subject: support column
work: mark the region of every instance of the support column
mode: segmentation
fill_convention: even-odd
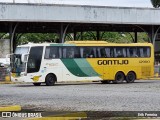
[[[81,31],[81,35],[80,36],[82,41],[83,39],[83,31]]]
[[[134,42],[137,43],[137,30],[135,33],[135,37]]]
[[[15,24],[14,28],[13,27],[12,25],[13,30],[12,28],[12,30],[11,33],[12,31],[10,42],[11,40],[11,55],[14,51],[14,43],[16,47],[16,44],[13,42],[16,42],[16,38],[14,41],[16,29],[18,25],[18,23],[16,23],[16,26]]]
[[[13,54],[15,51],[17,43],[17,39],[16,34],[14,34],[13,39]]]
[[[59,36],[59,41],[56,42],[61,43],[62,43],[63,33],[63,23],[61,23],[60,31]]]
[[[65,27],[62,37],[62,43],[66,42],[65,41],[65,38],[67,30],[69,26],[69,24]]]
[[[155,35],[154,30],[154,26],[152,25],[151,37],[151,41],[154,45],[155,42],[154,39],[154,33]]]
[[[100,31],[99,30],[95,31],[97,32],[97,37],[96,35],[98,41],[99,39],[100,41]]]
[[[76,38],[77,34],[76,30],[75,32],[74,30],[74,40],[78,40]]]
[[[65,28],[64,30],[64,26],[62,22],[61,24],[59,38],[59,43],[64,43],[64,41],[68,27],[69,27],[69,23]]]
[[[155,47],[155,42],[157,34],[160,28],[160,26],[159,26],[154,34],[153,40],[153,44]]]
[[[148,37],[149,35],[147,31],[142,27],[138,25],[133,25],[139,28],[144,31],[147,35]],[[149,37],[149,41],[151,41],[151,38]]]
[[[12,43],[11,45],[12,40],[11,42],[13,28],[12,25],[12,24],[11,22],[9,29],[9,33],[10,45],[10,55],[12,52]]]

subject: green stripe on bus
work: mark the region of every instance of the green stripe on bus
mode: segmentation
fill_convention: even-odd
[[[86,59],[74,59],[78,66],[83,72],[89,76],[99,76],[101,75],[97,73],[88,62]]]
[[[73,75],[81,77],[87,77],[88,75],[83,72],[74,60],[75,59],[61,59],[61,60],[66,67]]]

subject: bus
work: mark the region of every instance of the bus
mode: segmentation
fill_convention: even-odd
[[[119,43],[109,43],[105,41],[69,41],[64,43],[40,43],[42,44],[33,43],[17,46],[15,52],[11,56],[11,80],[14,82],[30,82],[37,86],[41,85],[41,83],[45,83],[48,86],[53,86],[56,82],[75,81],[100,81],[103,83],[121,83],[123,82],[132,83],[136,80],[152,77],[154,76],[154,49],[151,43]]]

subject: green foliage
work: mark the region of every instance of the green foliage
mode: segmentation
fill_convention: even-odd
[[[126,32],[125,33],[115,32],[100,32],[100,40],[103,40],[108,42],[117,43],[130,43],[134,42],[134,35],[135,37],[134,33],[130,33]],[[82,36],[81,38],[81,33],[77,33],[76,40],[97,40],[96,33],[97,32],[83,32]],[[148,42],[148,35],[145,33],[138,33],[137,36],[138,42]],[[66,41],[71,40],[73,40],[73,35],[67,34]]]
[[[0,39],[9,39],[9,34],[7,33],[0,33]]]
[[[160,7],[160,0],[151,0],[151,2],[153,6],[153,7],[158,8]]]
[[[125,33],[124,36],[120,33],[116,32],[108,32],[104,33],[104,35],[102,36],[102,40],[104,40],[108,42],[119,43],[126,43],[131,42],[131,40],[128,36],[127,37]]]
[[[54,33],[29,33],[25,34],[16,34],[16,45],[24,44],[30,42],[36,43],[51,42],[58,42],[57,40],[59,39],[59,35]],[[103,40],[108,42],[119,43],[132,43],[134,40],[134,33],[123,32],[100,32],[99,35],[99,40]],[[84,32],[82,33],[78,32],[76,36],[76,40],[97,40],[97,33],[93,31],[88,31],[90,32]],[[148,35],[145,33],[138,33],[138,42],[148,42]],[[73,39],[74,34],[72,33],[68,33],[65,38],[65,41],[72,40],[74,40],[74,37]],[[1,33],[0,35],[1,39],[7,39],[9,38],[9,34]]]
[[[44,33],[46,34],[40,33],[27,33],[29,34],[20,35],[21,37],[19,39],[17,44],[22,44],[30,42],[36,43],[49,42],[56,42],[57,38],[58,40],[58,35],[53,33]]]

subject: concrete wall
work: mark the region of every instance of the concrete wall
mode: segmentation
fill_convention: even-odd
[[[66,5],[52,5],[48,4],[44,5],[36,4],[11,4],[0,3],[0,21],[20,21],[41,22],[68,22],[89,23],[104,23],[125,24],[137,24],[156,25],[160,25],[160,9],[150,8],[142,8],[122,7],[114,7],[100,6],[96,6]]]
[[[7,63],[6,59],[6,55],[9,54],[10,54],[10,40],[8,39],[0,39],[0,63],[8,64],[10,63]]]

